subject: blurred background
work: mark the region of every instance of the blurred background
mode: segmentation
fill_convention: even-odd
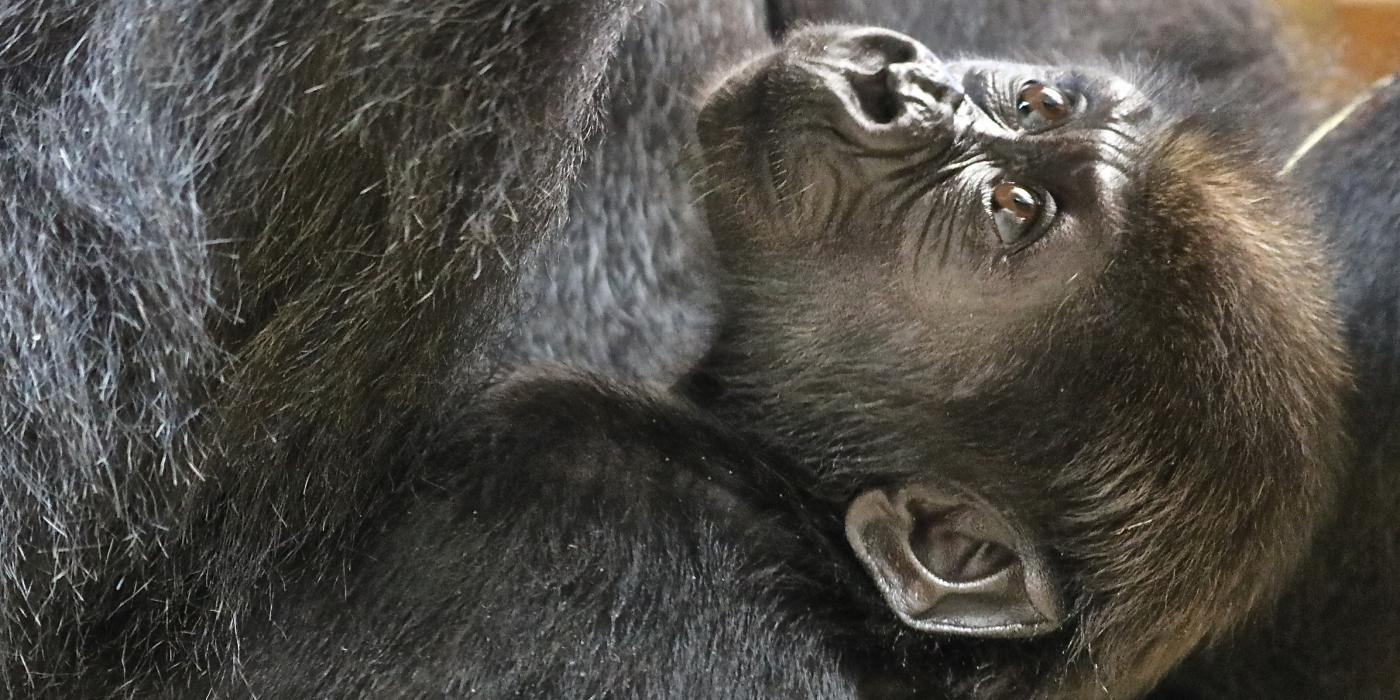
[[[1339,76],[1336,88],[1343,91],[1400,70],[1400,0],[1276,0],[1293,23],[1308,36],[1321,38],[1319,45],[1336,54],[1348,69],[1347,75]]]

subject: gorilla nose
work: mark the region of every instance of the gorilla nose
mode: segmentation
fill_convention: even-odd
[[[895,64],[912,63],[932,58],[929,50],[916,40],[894,31],[872,28],[834,30],[821,44],[827,57],[856,66],[873,73]]]
[[[963,100],[963,91],[942,63],[923,61],[925,62],[893,64],[886,69],[886,90],[893,95],[896,102],[915,100],[929,106],[942,105],[952,111],[956,110]]]
[[[878,29],[861,28],[838,30],[824,37],[819,43],[823,62],[838,68],[849,83],[862,118],[876,125],[890,124],[906,113],[911,102],[938,113],[950,113],[958,108],[963,96],[960,87],[943,65],[920,43],[900,33]]]

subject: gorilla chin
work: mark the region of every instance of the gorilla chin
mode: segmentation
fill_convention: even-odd
[[[704,200],[726,274],[726,321],[707,369],[725,388],[718,411],[795,457],[804,479],[845,507],[845,536],[899,624],[919,630],[906,657],[961,665],[996,664],[1031,688],[1057,687],[1070,696],[1094,687],[1116,696],[1140,691],[1197,646],[1219,637],[1277,594],[1331,503],[1346,372],[1329,279],[1318,242],[1273,173],[1261,170],[1244,134],[1224,135],[1199,125],[1200,95],[1143,90],[1105,71],[980,60],[942,63],[914,39],[880,29],[825,26],[794,33],[779,50],[741,67],[710,95],[698,119],[710,195]]]

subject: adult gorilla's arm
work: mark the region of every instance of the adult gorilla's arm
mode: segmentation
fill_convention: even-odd
[[[852,697],[851,677],[832,648],[828,626],[792,599],[789,559],[812,555],[790,532],[748,510],[742,498],[707,480],[741,472],[747,485],[765,468],[735,436],[681,401],[564,376],[511,380],[480,402],[448,399],[436,405],[461,407],[441,415],[410,441],[427,455],[408,483],[385,499],[336,585],[319,584],[313,571],[291,582],[268,619],[245,631],[240,683],[263,695],[438,693],[487,697]],[[652,2],[635,16],[609,76],[620,81],[604,112],[604,128],[573,188],[565,234],[534,272],[542,304],[521,335],[527,353],[607,370],[611,361],[644,374],[687,369],[681,358],[704,352],[701,330],[666,323],[698,312],[695,296],[713,272],[698,250],[708,242],[686,161],[699,96],[713,71],[770,46],[756,2]],[[649,313],[661,322],[624,327]]]
[[[710,345],[716,306],[713,242],[696,202],[702,193],[693,187],[699,158],[694,155],[696,111],[708,84],[749,56],[772,48],[762,3],[754,0],[679,0],[647,4],[632,24],[614,67],[619,83],[606,107],[602,137],[591,148],[572,192],[564,234],[526,277],[526,288],[534,292],[534,311],[520,326],[511,348],[517,360],[551,360],[609,375],[669,383],[690,369]]]
[[[441,397],[469,395],[481,381],[481,350],[506,314],[518,258],[557,223],[609,57],[640,0],[429,0],[411,3],[363,0],[304,3],[212,0],[21,0],[0,11],[0,143],[0,495],[0,694],[137,691],[151,674],[185,668],[195,652],[217,670],[264,577],[280,580],[289,552],[311,568],[335,565],[326,555],[376,506],[388,479],[412,460],[415,432],[433,425]]]
[[[1205,697],[1394,698],[1400,691],[1400,551],[1395,544],[1400,536],[1400,378],[1400,165],[1400,123],[1394,118],[1400,107],[1400,78],[1390,78],[1338,115],[1339,123],[1324,125],[1291,169],[1320,205],[1319,230],[1327,233],[1339,270],[1339,289],[1357,388],[1349,402],[1354,453],[1342,482],[1339,513],[1314,546],[1312,556],[1274,612],[1245,630],[1237,639],[1183,669],[1171,687]]]
[[[742,440],[701,411],[673,397],[556,373],[508,380],[462,414],[457,426],[432,437],[433,450],[411,484],[394,495],[383,517],[357,544],[357,559],[341,584],[318,584],[308,576],[295,583],[270,620],[247,633],[241,684],[263,696],[356,695],[392,697],[437,694],[491,698],[854,698],[853,676],[834,649],[833,625],[793,595],[813,586],[793,573],[793,561],[821,562],[781,516],[752,507],[753,502],[797,497]]]

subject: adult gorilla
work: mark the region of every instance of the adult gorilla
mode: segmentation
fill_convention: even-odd
[[[484,379],[482,355],[491,346],[524,251],[557,226],[609,60],[640,0],[502,2],[477,0],[410,3],[364,0],[300,3],[209,0],[19,0],[0,10],[0,192],[0,545],[0,687],[9,695],[148,695],[153,687],[180,688],[202,674],[226,680],[247,616],[294,571],[338,571],[360,527],[381,511],[390,481],[406,472],[446,397],[468,396]]]

